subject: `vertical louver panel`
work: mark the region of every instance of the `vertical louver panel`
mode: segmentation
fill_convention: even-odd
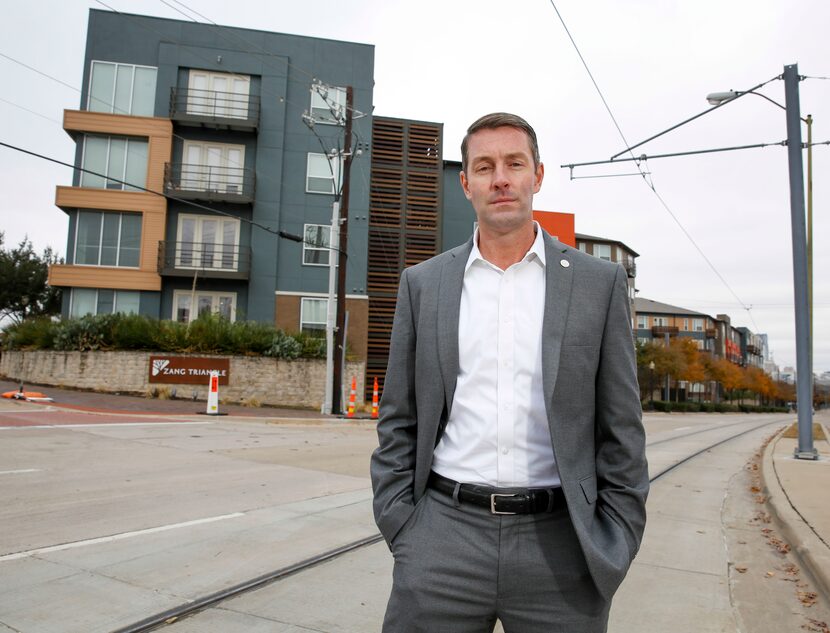
[[[398,283],[403,268],[417,264],[437,254],[439,246],[439,222],[441,210],[441,187],[442,177],[441,144],[442,129],[440,125],[374,117],[372,134],[372,171],[370,188],[369,243],[367,281],[369,300],[368,331],[368,351],[366,377],[366,398],[371,399],[374,377],[382,386],[386,370]]]

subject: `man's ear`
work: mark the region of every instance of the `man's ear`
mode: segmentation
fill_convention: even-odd
[[[469,187],[465,172],[461,170],[460,175],[460,183],[465,196],[469,200],[471,200],[471,194],[469,190]]]
[[[538,193],[541,187],[544,176],[544,164],[540,163],[536,169],[535,176],[534,193]]]

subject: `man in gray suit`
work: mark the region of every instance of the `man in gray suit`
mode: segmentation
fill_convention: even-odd
[[[606,630],[610,601],[637,552],[644,529],[648,478],[625,272],[620,266],[589,256],[552,239],[532,219],[532,197],[541,187],[544,174],[534,130],[519,116],[497,112],[473,122],[463,140],[461,186],[476,211],[478,227],[471,241],[404,271],[401,278],[378,429],[379,445],[371,460],[375,519],[395,558],[392,590],[384,623],[384,632],[489,633],[499,618],[507,633],[600,633]]]

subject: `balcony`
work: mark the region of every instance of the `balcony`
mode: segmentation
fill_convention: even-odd
[[[624,268],[629,278],[636,278],[636,261],[632,258],[623,258],[620,262]]]
[[[757,346],[753,344],[747,344],[746,346],[746,350],[749,354],[760,355],[760,348]]]
[[[258,96],[199,89],[175,88],[171,88],[170,106],[170,118],[179,123],[185,125],[215,129],[253,132],[257,130],[260,116],[260,100]]]
[[[652,333],[653,337],[664,336],[667,334],[670,336],[677,336],[679,332],[679,328],[675,326],[652,326]]]
[[[164,175],[164,193],[181,199],[248,204],[253,202],[255,194],[255,176],[253,170],[236,167],[202,165],[183,163],[166,163]]]
[[[717,332],[716,328],[707,328],[705,331],[705,337],[708,339],[713,339],[717,337]]]
[[[182,242],[160,241],[158,251],[158,274],[163,276],[186,277],[196,276],[203,278],[246,280],[249,278],[251,249],[247,247],[200,242]]]

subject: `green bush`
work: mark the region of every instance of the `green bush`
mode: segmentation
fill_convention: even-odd
[[[305,334],[291,335],[266,324],[245,321],[231,322],[217,315],[203,314],[188,325],[174,321],[153,319],[142,315],[127,315],[116,313],[53,321],[46,317],[26,320],[8,327],[3,333],[2,348],[7,350],[52,349],[63,351],[120,350],[149,350],[178,353],[209,353],[247,355],[266,355],[282,359],[311,358],[326,358],[326,340]]]
[[[20,349],[48,349],[53,347],[56,328],[50,317],[38,317],[26,320],[10,326],[3,332],[3,348],[11,350]]]

